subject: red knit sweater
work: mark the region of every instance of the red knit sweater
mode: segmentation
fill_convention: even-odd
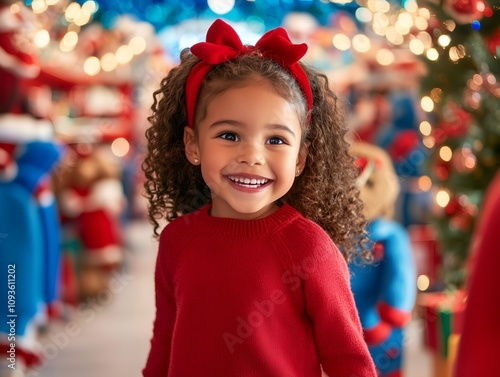
[[[472,268],[470,278],[468,282],[468,293],[467,304],[456,362],[454,376],[459,377],[500,376],[498,353],[500,342],[500,295],[498,291],[500,284],[500,276],[499,272],[500,258],[499,246],[500,242],[500,169],[488,188],[482,207],[478,225],[475,231],[473,243],[474,248],[470,250]]]
[[[369,377],[377,374],[362,335],[361,327],[349,286],[349,275],[344,259],[329,237],[319,226],[303,217],[291,206],[285,205],[270,216],[256,220],[241,220],[210,217],[208,205],[197,212],[177,218],[165,228],[161,235],[155,275],[157,311],[149,357],[143,372],[144,377],[228,377],[233,376],[272,377],[321,377],[321,366],[329,376]]]

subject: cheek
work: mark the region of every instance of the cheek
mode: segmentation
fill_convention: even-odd
[[[296,170],[297,169],[296,164],[296,159],[289,159],[286,165],[287,170],[291,175],[295,176]]]
[[[211,153],[201,156],[201,162],[202,160],[201,167],[202,175],[206,183],[209,184],[209,182],[214,180],[220,171],[221,165],[221,159],[216,157],[215,153],[209,154]]]
[[[287,156],[284,156],[279,159],[279,166],[281,167],[281,172],[290,176],[290,178],[294,179],[295,178],[297,159],[297,154],[294,153]],[[275,160],[275,162],[278,162],[278,160]]]
[[[202,176],[209,187],[212,182],[219,182],[221,178],[221,172],[224,171],[234,158],[233,152],[230,149],[228,150],[214,146],[209,144],[204,146],[200,151],[201,168]]]

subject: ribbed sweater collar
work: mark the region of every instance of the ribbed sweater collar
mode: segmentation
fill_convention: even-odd
[[[287,224],[301,216],[299,212],[289,205],[285,204],[272,214],[266,217],[254,220],[245,220],[228,218],[212,217],[209,213],[212,205],[210,204],[203,207],[197,211],[186,216],[190,217],[187,220],[195,226],[197,232],[206,233],[210,234],[214,237],[227,237],[239,239],[246,238],[258,238],[277,231]]]

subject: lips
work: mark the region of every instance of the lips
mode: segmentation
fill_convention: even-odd
[[[271,180],[266,178],[258,177],[243,176],[235,175],[228,175],[227,178],[238,187],[253,189],[257,189],[262,187],[271,182]]]

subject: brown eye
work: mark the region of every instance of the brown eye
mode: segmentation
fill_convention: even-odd
[[[267,144],[272,144],[276,145],[285,144],[284,139],[280,137],[271,137],[267,142]]]
[[[374,183],[372,180],[373,179],[368,179],[366,182],[366,186],[371,189],[372,187],[373,189]]]
[[[222,139],[230,141],[235,141],[233,142],[239,141],[239,139],[237,135],[233,133],[229,132],[225,132],[221,134],[217,137],[223,138]]]

